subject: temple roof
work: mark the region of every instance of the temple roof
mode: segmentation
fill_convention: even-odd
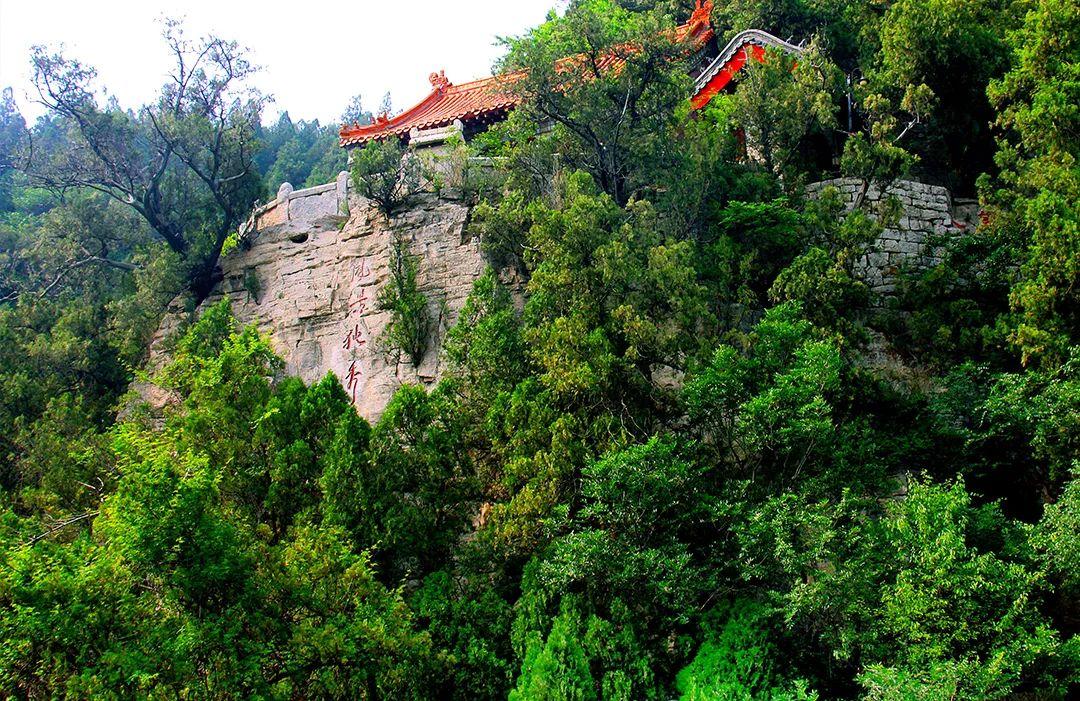
[[[394,135],[401,137],[410,133],[414,128],[421,130],[449,126],[459,119],[463,122],[491,116],[496,117],[517,105],[520,99],[499,89],[512,77],[496,76],[457,85],[450,83],[442,72],[432,73],[429,78],[434,90],[419,104],[391,118],[381,114],[372,124],[363,126],[353,125],[343,127],[340,132],[341,146],[348,147],[362,144],[368,141]]]
[[[692,104],[696,110],[704,106],[730,83],[734,76],[750,58],[763,62],[766,48],[776,48],[791,54],[801,54],[803,48],[780,39],[766,32],[754,29],[742,31],[731,39],[722,51],[698,77],[695,82]]]
[[[447,80],[444,71],[428,76],[433,88],[431,93],[419,103],[395,116],[381,115],[370,125],[344,125],[340,131],[340,146],[351,147],[391,136],[405,137],[415,129],[424,130],[450,126],[459,120],[464,123],[499,119],[520,102],[520,98],[505,90],[506,84],[514,79],[513,74],[485,78],[457,85]],[[714,36],[710,21],[713,0],[698,0],[696,8],[688,21],[674,30],[676,41],[689,43],[695,51],[705,46]]]

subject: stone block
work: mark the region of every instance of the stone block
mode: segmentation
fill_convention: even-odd
[[[866,255],[866,265],[872,268],[880,268],[884,266],[888,263],[888,254],[885,252],[874,252]]]
[[[300,197],[294,197],[289,200],[289,219],[293,222],[312,223],[318,218],[337,214],[338,208],[335,192],[331,190],[328,192]]]
[[[900,253],[912,256],[919,256],[923,247],[921,243],[910,241],[901,241],[898,249]]]
[[[270,208],[260,214],[256,221],[255,228],[258,231],[273,226],[282,224],[288,221],[288,207],[282,204]]]

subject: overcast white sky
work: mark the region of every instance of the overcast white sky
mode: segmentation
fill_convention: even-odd
[[[267,115],[286,109],[292,118],[336,122],[352,95],[362,94],[366,109],[377,108],[385,91],[391,91],[395,112],[412,105],[429,92],[428,74],[444,68],[449,79],[458,83],[490,74],[491,65],[501,52],[495,41],[498,36],[517,35],[542,21],[550,8],[560,5],[559,0],[359,0],[348,2],[291,2],[235,0],[98,0],[0,0],[0,88],[11,85],[24,116],[36,116],[41,111],[29,103],[33,97],[28,54],[32,44],[63,45],[67,54],[97,68],[100,82],[128,108],[148,102],[163,82],[170,64],[157,20],[164,16],[185,17],[188,35],[215,34],[241,42],[263,69],[255,85],[276,98]]]

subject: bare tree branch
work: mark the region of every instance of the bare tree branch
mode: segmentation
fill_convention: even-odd
[[[96,517],[100,511],[94,510],[62,521],[52,528],[32,538],[23,544],[25,546],[30,546],[70,526],[88,519]]]

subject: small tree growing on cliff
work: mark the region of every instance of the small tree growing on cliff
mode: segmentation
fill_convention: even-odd
[[[420,186],[420,164],[399,140],[391,138],[386,140],[369,142],[366,146],[354,152],[351,172],[354,185],[363,196],[375,202],[381,211],[388,216],[397,208],[417,192]]]
[[[917,161],[917,156],[903,147],[902,142],[912,129],[925,122],[932,109],[935,98],[933,92],[923,83],[919,86],[907,85],[898,110],[885,95],[866,91],[865,86],[859,86],[859,104],[864,125],[862,130],[850,135],[845,143],[840,165],[842,174],[860,178],[863,184],[856,197],[854,209],[862,208],[871,184],[885,185],[906,175]]]
[[[390,279],[380,291],[377,300],[378,309],[391,312],[391,320],[384,329],[381,339],[386,347],[406,354],[414,366],[419,366],[427,347],[427,339],[431,321],[427,307],[427,299],[420,291],[417,283],[418,257],[409,252],[407,243],[402,236],[396,235],[392,242],[389,261]]]

